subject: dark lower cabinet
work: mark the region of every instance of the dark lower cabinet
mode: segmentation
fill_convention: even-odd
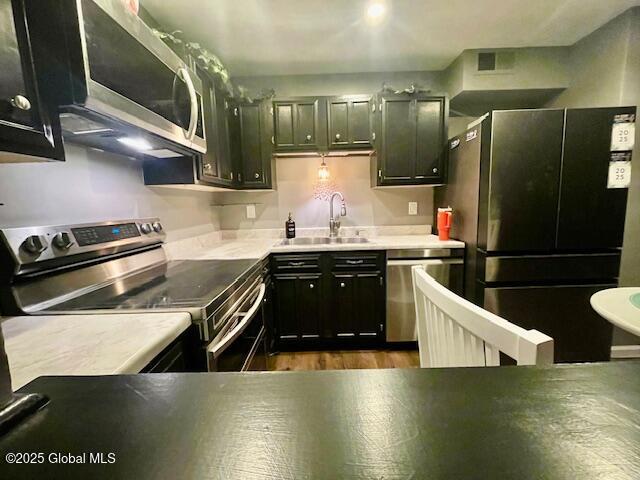
[[[322,273],[310,273],[308,274],[287,274],[274,276],[275,292],[275,336],[279,344],[296,343],[320,339],[322,324],[322,292]]]
[[[273,328],[276,347],[283,349],[329,347],[374,346],[383,341],[385,326],[385,252],[326,252],[321,254],[273,255],[272,260],[272,269],[274,273],[274,315]]]
[[[348,343],[352,340],[378,340],[384,329],[383,307],[384,291],[384,280],[381,272],[373,272],[369,273],[332,273],[331,315],[335,338],[342,342]]]
[[[26,17],[24,0],[0,0],[0,43],[2,47],[0,62],[2,80],[0,84],[0,162],[15,162],[45,160],[65,160],[60,124],[56,110],[47,99],[46,85],[39,85],[37,78],[41,57],[48,55],[46,46],[33,42]]]
[[[158,373],[206,371],[205,359],[201,352],[195,327],[192,326],[185,331],[150,362],[140,373]]]

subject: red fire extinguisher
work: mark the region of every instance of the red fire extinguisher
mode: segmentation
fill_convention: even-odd
[[[438,234],[439,240],[450,240],[450,232],[452,221],[452,210],[451,206],[446,208],[438,208],[437,218],[437,222]]]

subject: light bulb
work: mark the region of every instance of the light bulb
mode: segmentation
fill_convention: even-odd
[[[321,165],[318,169],[318,179],[321,181],[325,181],[329,180],[330,176],[330,173],[328,168],[325,162],[323,161]]]
[[[385,8],[383,4],[379,3],[372,3],[367,9],[367,14],[370,18],[375,19],[380,18],[385,12]]]

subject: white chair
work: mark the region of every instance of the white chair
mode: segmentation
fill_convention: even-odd
[[[430,276],[419,265],[412,268],[420,361],[421,367],[431,368],[440,367],[499,366],[499,351],[516,360],[518,365],[548,365],[553,363],[553,338],[535,330],[526,330],[509,322],[502,318],[477,306],[453,293]]]

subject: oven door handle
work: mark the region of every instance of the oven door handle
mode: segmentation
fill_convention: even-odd
[[[262,304],[266,291],[266,287],[264,283],[261,283],[259,289],[258,297],[246,313],[240,312],[235,315],[243,317],[241,321],[236,325],[218,342],[209,346],[207,349],[209,354],[213,355],[213,358],[217,358],[226,348],[242,334],[248,325],[255,316]]]

